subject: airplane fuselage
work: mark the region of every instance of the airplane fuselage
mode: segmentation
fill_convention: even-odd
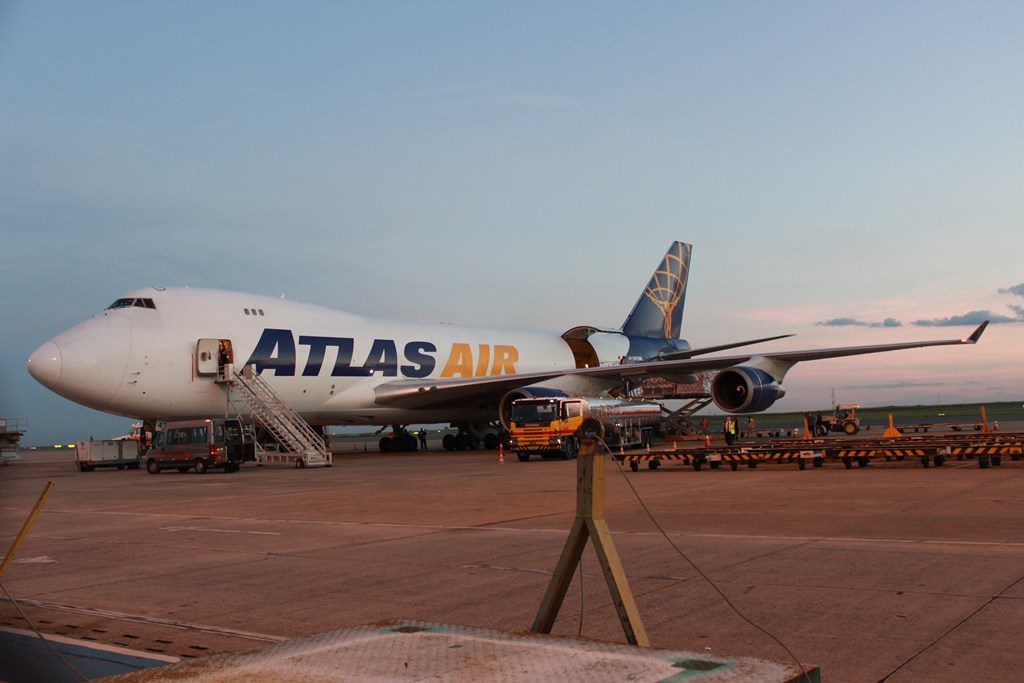
[[[495,406],[408,410],[375,405],[373,388],[383,382],[405,379],[483,377],[576,368],[578,363],[567,342],[556,333],[440,324],[411,324],[377,320],[319,306],[234,292],[181,288],[164,288],[129,291],[123,298],[155,301],[154,307],[126,306],[107,310],[57,336],[34,353],[28,367],[48,387],[74,401],[104,411],[140,419],[190,419],[222,414],[229,409],[225,388],[197,371],[197,341],[203,339],[229,340],[235,366],[251,363],[290,407],[314,424],[370,423],[375,424],[494,419]],[[596,392],[608,387],[610,383],[572,379],[573,389]]]

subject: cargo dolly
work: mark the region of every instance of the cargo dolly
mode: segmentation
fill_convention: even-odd
[[[1001,465],[1003,455],[1017,461],[1024,457],[1024,433],[981,434],[902,438],[786,440],[762,445],[704,446],[679,449],[675,444],[672,451],[649,450],[643,453],[619,454],[613,456],[636,472],[644,461],[652,471],[658,469],[662,461],[679,462],[699,471],[705,465],[716,470],[725,462],[735,471],[743,464],[752,469],[763,463],[796,463],[801,470],[809,463],[815,468],[821,468],[825,461],[840,462],[849,470],[855,465],[862,468],[878,458],[890,461],[916,460],[925,468],[943,466],[949,458],[977,460],[980,469]]]

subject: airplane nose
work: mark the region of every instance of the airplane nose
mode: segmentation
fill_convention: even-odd
[[[57,386],[61,378],[62,364],[60,348],[52,341],[48,341],[35,350],[30,356],[27,362],[27,370],[35,379],[48,388],[52,389]]]

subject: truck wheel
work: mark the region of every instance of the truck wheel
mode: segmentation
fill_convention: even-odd
[[[520,462],[527,462],[530,460],[531,454],[528,452],[517,452],[517,457]]]
[[[857,434],[859,431],[859,425],[853,422],[848,422],[844,424],[843,429],[846,434],[851,436]]]
[[[160,468],[156,461],[153,459],[147,460],[146,468],[148,473],[153,474],[159,474]]]
[[[197,474],[205,474],[208,469],[206,462],[202,459],[195,459],[194,464],[195,470]]]

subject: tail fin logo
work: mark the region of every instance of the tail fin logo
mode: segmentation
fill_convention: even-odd
[[[688,275],[690,245],[675,242],[665,256],[644,292],[644,296],[656,305],[664,316],[664,338],[673,338],[673,312],[680,303],[685,292]]]

